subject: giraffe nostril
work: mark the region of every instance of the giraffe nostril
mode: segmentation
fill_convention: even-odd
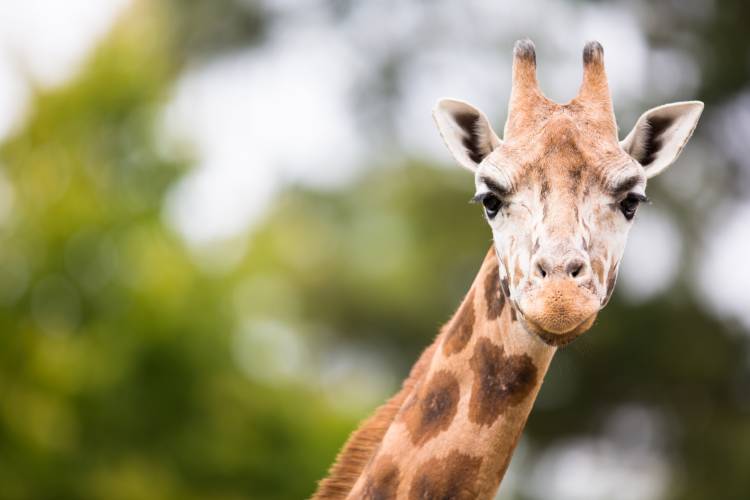
[[[537,263],[537,270],[539,274],[542,278],[546,278],[547,274],[546,270],[544,268],[541,263]]]
[[[534,260],[533,264],[532,264],[535,276],[544,279],[548,277],[552,271],[552,268],[549,261],[546,257],[540,256]]]
[[[588,265],[584,259],[579,257],[565,258],[558,260],[553,260],[546,257],[538,257],[532,264],[535,276],[541,280],[550,279],[554,277],[580,279],[586,277],[588,270]]]
[[[569,276],[573,278],[577,278],[582,273],[585,263],[581,260],[577,259],[568,263],[566,270]]]

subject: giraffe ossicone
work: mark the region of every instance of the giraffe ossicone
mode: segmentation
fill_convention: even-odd
[[[400,390],[352,435],[314,496],[318,499],[368,498],[453,499],[491,498],[498,488],[555,351],[588,330],[611,297],[628,233],[640,202],[645,201],[646,181],[673,164],[693,133],[704,105],[697,101],[666,104],[645,112],[625,139],[619,140],[604,64],[604,51],[598,42],[588,42],[583,51],[583,79],[578,95],[566,104],[555,103],[544,96],[536,80],[536,52],[531,40],[520,40],[514,47],[510,103],[502,140],[492,128],[485,114],[464,101],[441,99],[432,113],[441,136],[457,162],[474,174],[477,203],[481,203],[494,242],[461,306],[416,364]]]

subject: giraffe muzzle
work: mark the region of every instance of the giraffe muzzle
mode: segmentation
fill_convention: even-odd
[[[521,296],[517,303],[521,318],[528,330],[539,335],[546,342],[553,345],[562,345],[568,343],[591,327],[600,309],[600,299],[587,288],[581,286],[576,280],[567,278],[560,278],[551,280],[536,288],[529,290]]]

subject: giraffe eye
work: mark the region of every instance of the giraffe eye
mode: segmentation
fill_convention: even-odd
[[[645,196],[635,193],[630,193],[620,202],[619,207],[621,211],[627,220],[632,220],[641,201],[649,201]]]
[[[501,197],[492,192],[482,192],[473,197],[470,201],[470,203],[482,203],[483,206],[488,219],[493,219],[502,207],[507,204]]]
[[[487,215],[490,219],[494,218],[497,214],[502,205],[501,200],[493,194],[489,193],[482,198],[482,203],[484,207],[485,211]]]

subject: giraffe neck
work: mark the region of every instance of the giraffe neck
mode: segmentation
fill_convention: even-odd
[[[319,499],[454,498],[459,499],[491,498],[499,486],[537,395],[555,350],[524,329],[516,319],[514,310],[506,302],[499,283],[498,264],[494,249],[490,251],[461,306],[413,368],[402,389],[352,436],[332,469],[329,478],[323,481],[315,497]]]

